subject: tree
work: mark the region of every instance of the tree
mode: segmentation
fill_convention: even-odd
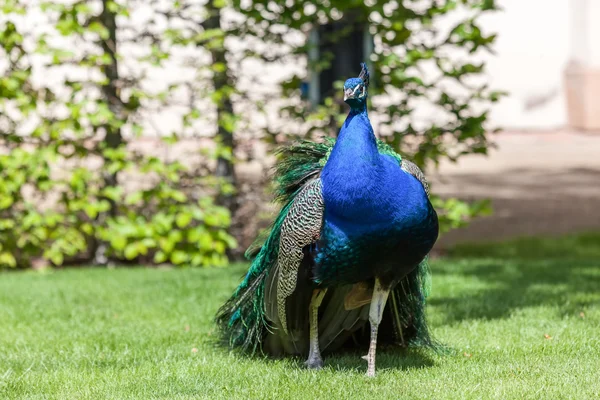
[[[396,149],[425,168],[432,168],[444,158],[454,161],[467,154],[485,154],[490,145],[487,122],[487,108],[503,94],[488,89],[483,78],[485,65],[477,56],[492,46],[496,36],[481,32],[480,16],[498,9],[493,0],[324,1],[274,1],[209,0],[205,5],[189,0],[172,2],[107,0],[28,3],[6,0],[0,9],[0,52],[4,61],[0,66],[0,144],[9,151],[0,155],[0,266],[27,266],[39,256],[58,265],[65,262],[121,260],[197,265],[224,264],[226,251],[237,244],[228,233],[232,213],[239,204],[234,155],[243,132],[259,128],[267,142],[275,144],[298,137],[334,136],[344,116],[339,87],[318,104],[303,99],[301,91],[308,75],[328,71],[335,60],[327,49],[344,40],[356,46],[372,43],[368,62],[372,70],[371,111],[376,133]],[[156,131],[149,121],[163,110],[176,108],[181,119],[164,138],[165,145],[174,146],[180,136],[191,134],[214,135],[216,146],[199,154],[192,166],[132,150],[130,138]],[[278,92],[263,93],[243,91],[239,81],[249,78],[245,63],[258,60],[265,67],[276,62],[290,67],[291,74],[279,81]],[[461,225],[476,214],[487,211],[486,203],[468,204],[455,199],[435,199],[445,229]],[[148,84],[148,74],[175,69],[191,70],[191,75],[176,77],[158,89]],[[135,189],[123,187],[125,174],[143,177],[149,185]],[[28,12],[44,17],[40,30],[23,22]],[[143,10],[147,17],[143,25],[133,22],[132,11]],[[357,44],[360,29],[369,32],[372,40]],[[41,74],[63,77],[59,82],[39,78]],[[425,119],[417,113],[425,109],[436,119]]]
[[[0,254],[0,265],[28,266],[34,258],[43,257],[58,265],[66,261],[109,258],[147,262],[200,265],[225,264],[225,251],[237,244],[226,231],[230,223],[229,211],[213,204],[212,197],[220,189],[210,182],[205,163],[199,162],[193,170],[176,161],[170,162],[129,149],[124,134],[137,135],[149,127],[143,125],[144,110],[164,106],[178,85],[172,85],[163,91],[150,91],[144,88],[145,75],[150,67],[159,68],[171,55],[147,26],[140,30],[131,23],[129,3],[102,0],[97,2],[77,1],[66,4],[44,2],[39,6],[10,2],[1,9],[7,21],[1,48],[10,61],[0,85],[4,93],[2,106],[3,128],[1,141],[13,150],[1,159],[3,173],[11,185],[2,188],[7,199],[1,211],[4,222],[0,230],[3,245]],[[138,191],[121,187],[120,177],[124,172],[148,177],[151,185]],[[47,20],[47,30],[28,29],[19,15],[42,11]],[[147,53],[136,58],[119,51],[129,43],[148,40]],[[60,76],[65,77],[57,88],[46,82],[33,79],[34,72]],[[137,68],[124,69],[119,64],[123,61],[137,64]],[[32,194],[24,195],[25,187],[31,188]],[[38,199],[46,199],[49,204],[42,205]],[[101,162],[97,168],[89,165],[94,162]]]

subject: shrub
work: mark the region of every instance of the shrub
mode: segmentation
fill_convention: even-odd
[[[42,3],[41,8],[54,30],[42,33],[18,28],[19,16],[36,10],[10,0],[1,9],[7,25],[0,35],[0,52],[4,61],[0,83],[0,145],[8,151],[0,156],[0,267],[29,267],[35,259],[42,258],[57,266],[69,262],[95,261],[103,264],[110,259],[198,266],[226,264],[226,251],[236,246],[236,242],[227,232],[230,222],[229,210],[215,204],[212,200],[218,193],[232,191],[228,185],[207,177],[207,171],[130,150],[123,132],[141,134],[140,111],[143,102],[167,99],[174,87],[160,93],[148,93],[143,90],[143,76],[122,76],[117,64],[123,55],[117,51],[117,20],[130,18],[128,8],[111,1],[94,3],[78,2],[70,4]],[[49,82],[34,80],[33,71],[52,71],[71,65],[75,77],[67,76],[58,89]],[[151,184],[143,189],[130,191],[122,184],[125,172]],[[154,51],[136,61],[156,64],[169,55]],[[198,152],[198,165],[210,162]],[[166,138],[174,145],[176,137]]]

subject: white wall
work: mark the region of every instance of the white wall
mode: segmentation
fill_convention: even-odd
[[[491,87],[508,91],[510,95],[501,101],[493,110],[490,116],[493,124],[509,129],[552,129],[566,125],[567,119],[563,83],[563,72],[570,58],[570,3],[587,0],[501,0],[497,3],[505,10],[484,17],[481,22],[486,31],[499,33],[495,47],[497,54],[488,58],[488,71]],[[590,0],[597,3],[600,7],[600,0]],[[600,27],[596,30],[600,35]]]

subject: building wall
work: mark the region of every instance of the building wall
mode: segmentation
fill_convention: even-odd
[[[502,100],[493,110],[490,116],[493,124],[509,129],[553,129],[562,127],[567,124],[565,93],[563,75],[571,54],[571,43],[581,43],[582,38],[571,39],[570,3],[576,3],[582,0],[501,0],[497,3],[505,10],[484,17],[481,22],[486,31],[499,33],[495,49],[497,54],[486,57],[488,61],[488,75],[492,87],[508,91],[510,95]],[[596,28],[595,35],[600,35],[600,28]],[[600,48],[597,56],[600,58]]]

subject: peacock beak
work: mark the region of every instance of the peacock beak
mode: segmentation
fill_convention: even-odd
[[[348,88],[344,90],[344,101],[345,101],[349,99],[356,99],[361,93],[362,86],[363,85],[359,84],[353,88]]]
[[[354,98],[354,93],[352,89],[350,87],[349,89],[345,89],[344,94],[344,101],[346,101],[348,99]]]

